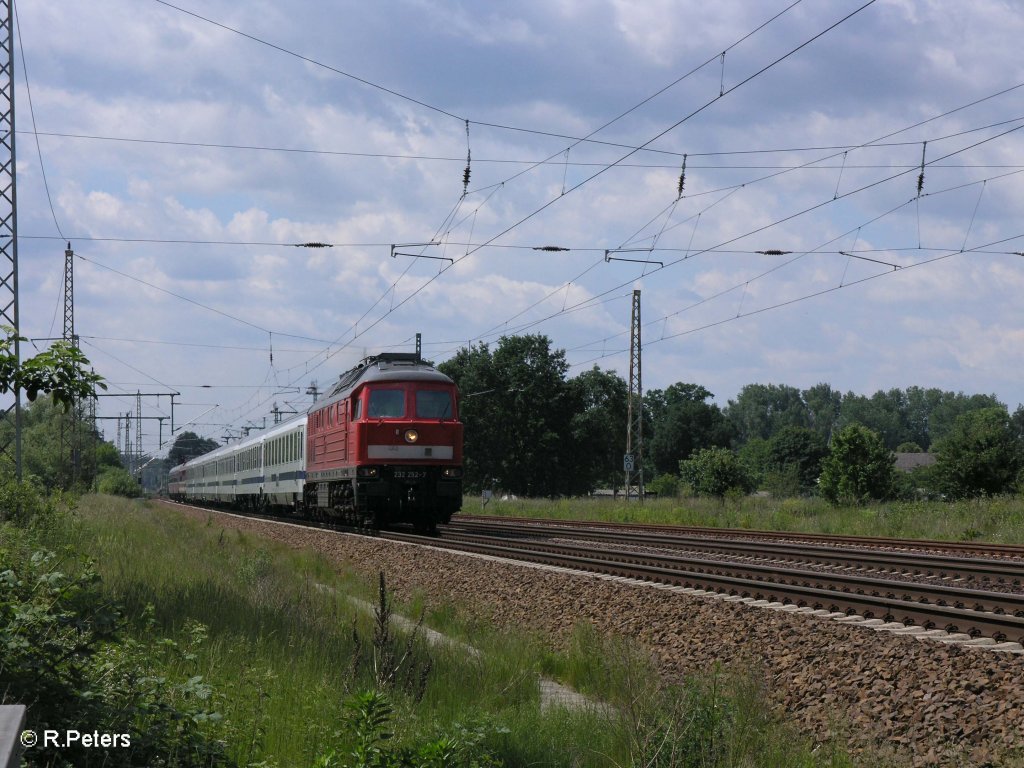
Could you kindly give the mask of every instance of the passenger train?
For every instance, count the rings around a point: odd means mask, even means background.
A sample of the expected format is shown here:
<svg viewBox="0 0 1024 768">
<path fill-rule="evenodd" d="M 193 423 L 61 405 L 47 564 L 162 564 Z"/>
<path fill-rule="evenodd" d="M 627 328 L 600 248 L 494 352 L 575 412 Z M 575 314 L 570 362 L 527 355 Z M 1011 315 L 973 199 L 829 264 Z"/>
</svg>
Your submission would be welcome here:
<svg viewBox="0 0 1024 768">
<path fill-rule="evenodd" d="M 452 380 L 414 353 L 385 353 L 367 358 L 343 375 L 325 398 L 313 404 L 307 413 L 172 468 L 167 491 L 173 500 L 228 506 L 247 511 L 288 511 L 297 515 L 381 529 L 393 523 L 411 523 L 419 530 L 433 530 L 438 523 L 446 523 L 462 506 L 463 425 L 459 420 L 457 387 Z"/>
</svg>

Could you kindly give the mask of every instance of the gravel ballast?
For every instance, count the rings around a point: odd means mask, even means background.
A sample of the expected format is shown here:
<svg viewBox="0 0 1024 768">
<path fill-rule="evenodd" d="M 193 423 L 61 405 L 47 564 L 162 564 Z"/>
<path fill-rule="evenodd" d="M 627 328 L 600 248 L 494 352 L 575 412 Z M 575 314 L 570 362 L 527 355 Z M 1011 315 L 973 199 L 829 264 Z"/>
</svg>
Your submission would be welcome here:
<svg viewBox="0 0 1024 768">
<path fill-rule="evenodd" d="M 797 613 L 774 611 L 738 603 L 503 562 L 377 539 L 177 507 L 204 520 L 213 513 L 217 525 L 243 530 L 293 546 L 318 551 L 337 564 L 373 576 L 384 569 L 390 589 L 403 601 L 421 594 L 430 605 L 455 604 L 501 627 L 542 633 L 561 645 L 579 622 L 632 639 L 649 648 L 664 674 L 670 678 L 706 671 L 715 667 L 761 670 L 769 699 L 787 712 L 787 719 L 808 735 L 824 743 L 838 732 L 854 752 L 890 744 L 915 765 L 999 765 L 1012 754 L 1024 764 L 1024 656 L 916 639 Z"/>
</svg>

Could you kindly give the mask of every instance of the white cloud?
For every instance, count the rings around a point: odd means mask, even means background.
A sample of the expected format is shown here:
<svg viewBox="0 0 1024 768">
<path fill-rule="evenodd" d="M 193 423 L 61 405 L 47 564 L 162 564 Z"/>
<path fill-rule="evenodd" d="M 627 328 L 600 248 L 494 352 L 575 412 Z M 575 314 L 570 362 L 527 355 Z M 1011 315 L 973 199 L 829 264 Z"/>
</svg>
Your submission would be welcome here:
<svg viewBox="0 0 1024 768">
<path fill-rule="evenodd" d="M 1024 398 L 1016 357 L 1022 324 L 1014 312 L 1024 283 L 1020 257 L 968 253 L 900 272 L 833 253 L 855 247 L 864 256 L 907 266 L 938 254 L 930 248 L 974 247 L 1016 236 L 1024 175 L 995 179 L 1021 165 L 1024 132 L 1010 133 L 927 169 L 924 198 L 912 202 L 922 141 L 933 159 L 1013 126 L 942 137 L 1019 117 L 1019 90 L 915 128 L 899 130 L 1024 80 L 1018 49 L 1024 20 L 1004 3 L 880 2 L 663 136 L 651 147 L 688 154 L 686 196 L 674 205 L 681 156 L 639 152 L 568 194 L 562 194 L 666 129 L 719 93 L 718 63 L 630 113 L 596 136 L 626 146 L 578 145 L 563 154 L 571 140 L 482 125 L 489 122 L 582 137 L 786 7 L 732 2 L 533 2 L 499 8 L 418 1 L 358 5 L 311 3 L 209 3 L 202 14 L 456 114 L 453 119 L 176 12 L 117 0 L 71 1 L 20 8 L 37 122 L 42 132 L 454 158 L 406 160 L 40 137 L 58 222 L 80 255 L 79 329 L 83 334 L 256 347 L 234 351 L 117 342 L 106 350 L 157 379 L 281 385 L 330 378 L 362 353 L 402 343 L 418 331 L 435 343 L 520 327 L 547 334 L 577 362 L 607 353 L 598 363 L 625 371 L 630 290 L 640 281 L 646 322 L 650 341 L 645 380 L 651 388 L 690 379 L 727 398 L 753 380 L 809 385 L 822 380 L 853 390 L 914 384 L 997 393 L 1012 405 Z M 19 134 L 19 232 L 23 235 L 22 318 L 30 334 L 43 335 L 52 319 L 64 244 L 33 238 L 56 236 L 30 135 Z M 800 5 L 725 57 L 728 87 L 855 8 L 842 4 Z M 144 240 L 356 243 L 331 249 L 91 241 L 87 237 Z M 389 243 L 426 242 L 436 235 L 448 243 L 429 252 L 460 261 L 389 259 Z M 656 234 L 661 250 L 639 254 L 668 268 L 602 259 L 604 248 L 650 244 Z M 224 414 L 259 418 L 259 399 L 228 390 L 216 394 Z M 312 341 L 276 341 L 285 332 L 349 345 L 313 372 Z M 121 382 L 140 379 L 102 349 L 115 343 L 94 340 L 102 370 Z M 106 271 L 98 262 L 219 310 L 221 315 Z M 822 249 L 759 278 L 789 257 L 762 257 L 751 251 Z M 467 139 L 462 117 L 470 117 L 471 193 L 460 202 Z M 484 161 L 548 158 L 556 160 L 515 178 L 524 165 Z M 801 297 L 878 274 L 878 278 L 802 302 Z M 683 254 L 729 241 L 733 253 Z M 887 136 L 884 147 L 836 150 Z M 275 332 L 275 368 L 269 368 L 268 329 Z M 738 319 L 734 316 L 788 301 L 797 303 Z M 527 247 L 470 249 L 497 236 L 496 244 Z M 533 252 L 536 245 L 571 247 L 570 252 Z M 561 312 L 588 298 L 595 301 L 586 311 Z M 995 249 L 1023 250 L 1024 242 L 1011 239 Z M 816 158 L 816 167 L 773 175 Z M 729 288 L 722 298 L 679 311 Z M 28 125 L 20 93 L 19 130 Z"/>
</svg>

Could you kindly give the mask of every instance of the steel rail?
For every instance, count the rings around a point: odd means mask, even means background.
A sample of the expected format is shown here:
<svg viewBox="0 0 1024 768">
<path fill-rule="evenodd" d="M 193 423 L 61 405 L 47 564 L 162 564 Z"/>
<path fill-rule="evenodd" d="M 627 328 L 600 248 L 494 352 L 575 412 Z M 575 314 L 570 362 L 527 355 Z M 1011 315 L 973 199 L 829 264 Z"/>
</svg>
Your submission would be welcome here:
<svg viewBox="0 0 1024 768">
<path fill-rule="evenodd" d="M 690 563 L 660 562 L 672 559 L 646 555 L 626 560 L 609 559 L 580 547 L 517 542 L 514 547 L 480 539 L 455 541 L 394 532 L 381 532 L 381 538 L 441 548 L 639 579 L 757 599 L 761 599 L 902 623 L 1003 640 L 1024 641 L 1024 616 L 977 610 L 932 602 L 919 602 L 922 598 L 915 593 L 918 586 L 905 582 L 878 582 L 887 589 L 885 594 L 871 594 L 822 586 L 838 580 L 816 572 L 792 572 L 788 583 L 771 580 L 771 569 L 739 566 L 733 563 L 708 565 L 708 561 L 702 561 L 703 568 L 690 568 Z M 1012 596 L 966 590 L 960 592 L 1002 600 Z M 848 587 L 864 581 L 849 577 L 844 583 Z M 1016 606 L 1024 606 L 1024 598 L 1017 597 Z"/>
<path fill-rule="evenodd" d="M 957 557 L 927 553 L 882 552 L 878 550 L 855 550 L 811 544 L 798 545 L 788 541 L 757 541 L 708 538 L 682 534 L 676 535 L 629 531 L 611 531 L 593 528 L 555 526 L 544 524 L 495 524 L 455 520 L 442 529 L 445 533 L 458 531 L 477 532 L 492 536 L 501 533 L 540 538 L 558 536 L 667 549 L 683 549 L 693 551 L 710 552 L 763 559 L 774 558 L 793 562 L 812 563 L 838 567 L 867 568 L 890 571 L 903 570 L 907 575 L 951 579 L 961 579 L 1012 586 L 1024 586 L 1024 564 L 1009 563 L 1005 560 Z"/>
<path fill-rule="evenodd" d="M 987 636 L 999 641 L 1008 640 L 1024 643 L 1024 617 L 921 602 L 906 594 L 901 598 L 832 590 L 810 585 L 814 578 L 803 584 L 779 583 L 723 573 L 705 572 L 634 562 L 617 562 L 589 556 L 592 552 L 586 548 L 587 556 L 491 543 L 494 539 L 471 541 L 456 541 L 416 534 L 382 531 L 375 534 L 377 538 L 457 551 L 489 555 L 500 558 L 557 566 L 593 573 L 609 574 L 750 598 L 855 615 L 950 632 L 963 632 L 974 637 Z M 350 529 L 337 529 L 331 525 L 308 520 L 254 516 L 265 521 L 315 528 L 341 534 L 354 532 Z M 200 510 L 220 512 L 245 519 L 253 516 L 196 506 Z M 882 582 L 891 587 L 906 587 L 906 582 Z M 727 564 L 742 574 L 743 567 Z M 965 590 L 968 594 L 991 594 Z M 1009 597 L 998 593 L 997 598 Z M 810 577 L 822 575 L 811 572 Z"/>
<path fill-rule="evenodd" d="M 1024 561 L 1024 545 L 920 539 L 901 539 L 881 537 L 840 535 L 755 529 L 739 529 L 661 524 L 641 524 L 587 520 L 569 520 L 546 518 L 508 517 L 492 515 L 473 515 L 458 512 L 452 519 L 454 523 L 468 521 L 498 525 L 506 523 L 525 524 L 543 524 L 573 529 L 580 527 L 598 527 L 614 530 L 642 531 L 715 537 L 819 542 L 823 544 L 859 546 L 867 548 L 877 548 L 886 547 L 911 550 L 917 552 L 932 550 L 1018 558 Z"/>
</svg>

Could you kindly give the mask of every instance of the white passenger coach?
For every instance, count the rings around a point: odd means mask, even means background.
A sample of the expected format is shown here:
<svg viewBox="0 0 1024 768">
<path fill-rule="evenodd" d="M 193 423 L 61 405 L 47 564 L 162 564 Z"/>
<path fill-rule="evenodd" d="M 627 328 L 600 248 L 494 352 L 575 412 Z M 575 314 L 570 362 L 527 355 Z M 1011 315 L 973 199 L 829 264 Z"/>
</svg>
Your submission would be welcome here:
<svg viewBox="0 0 1024 768">
<path fill-rule="evenodd" d="M 168 491 L 171 498 L 182 501 L 189 500 L 227 505 L 234 504 L 250 510 L 260 510 L 270 506 L 297 509 L 301 507 L 305 472 L 304 454 L 305 446 L 306 416 L 302 415 L 228 445 L 173 468 L 170 472 Z"/>
</svg>

